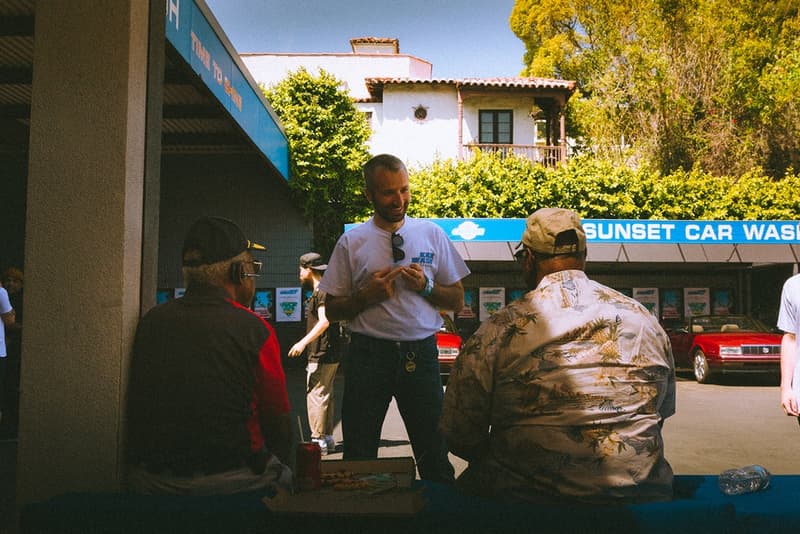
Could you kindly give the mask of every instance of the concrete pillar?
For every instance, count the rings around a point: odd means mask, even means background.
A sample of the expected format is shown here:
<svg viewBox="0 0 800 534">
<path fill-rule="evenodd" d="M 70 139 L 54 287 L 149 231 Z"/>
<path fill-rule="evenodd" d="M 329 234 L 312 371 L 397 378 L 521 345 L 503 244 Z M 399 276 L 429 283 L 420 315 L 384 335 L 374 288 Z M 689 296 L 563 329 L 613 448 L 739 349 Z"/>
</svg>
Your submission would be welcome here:
<svg viewBox="0 0 800 534">
<path fill-rule="evenodd" d="M 35 57 L 32 95 L 25 255 L 26 291 L 17 495 L 19 505 L 68 491 L 114 490 L 120 487 L 122 425 L 128 355 L 140 310 L 148 29 L 148 2 L 137 0 L 71 0 L 67 2 L 36 2 Z"/>
</svg>

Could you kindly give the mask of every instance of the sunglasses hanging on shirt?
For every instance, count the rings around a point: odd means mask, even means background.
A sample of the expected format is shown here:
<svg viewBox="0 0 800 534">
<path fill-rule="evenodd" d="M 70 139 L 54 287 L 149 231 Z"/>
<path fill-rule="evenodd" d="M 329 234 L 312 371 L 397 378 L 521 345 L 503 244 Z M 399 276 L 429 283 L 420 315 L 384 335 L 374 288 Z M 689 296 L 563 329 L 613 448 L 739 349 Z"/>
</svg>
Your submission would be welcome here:
<svg viewBox="0 0 800 534">
<path fill-rule="evenodd" d="M 392 254 L 394 262 L 399 262 L 405 258 L 405 254 L 401 247 L 403 246 L 404 240 L 402 236 L 396 233 L 392 233 L 391 238 L 391 242 Z"/>
</svg>

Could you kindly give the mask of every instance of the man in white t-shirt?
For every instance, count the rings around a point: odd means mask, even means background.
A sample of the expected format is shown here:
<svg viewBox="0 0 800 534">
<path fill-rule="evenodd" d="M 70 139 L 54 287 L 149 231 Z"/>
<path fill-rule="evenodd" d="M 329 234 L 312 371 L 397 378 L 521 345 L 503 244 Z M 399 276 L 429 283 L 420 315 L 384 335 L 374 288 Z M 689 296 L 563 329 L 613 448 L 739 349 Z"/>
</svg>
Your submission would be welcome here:
<svg viewBox="0 0 800 534">
<path fill-rule="evenodd" d="M 5 329 L 15 324 L 15 313 L 10 303 L 8 294 L 5 288 L 0 283 L 0 319 L 2 322 L 2 327 L 0 327 L 0 403 L 5 398 L 5 379 L 7 363 L 7 355 L 5 339 Z M 0 420 L 2 417 L 2 412 L 0 412 Z M 0 410 L 4 407 L 0 404 Z"/>
<path fill-rule="evenodd" d="M 797 344 L 797 336 L 800 330 L 800 274 L 791 277 L 784 283 L 777 325 L 784 333 L 781 345 L 781 380 L 780 384 L 781 396 L 781 406 L 787 416 L 799 416 L 798 399 L 800 395 L 800 375 L 798 371 Z"/>
<path fill-rule="evenodd" d="M 345 459 L 376 458 L 382 427 L 390 401 L 394 397 L 406 427 L 421 478 L 452 483 L 454 471 L 447 458 L 447 450 L 438 428 L 443 396 L 435 335 L 443 323 L 438 309 L 459 310 L 463 307 L 463 279 L 470 271 L 442 229 L 431 222 L 407 217 L 406 213 L 411 197 L 406 167 L 397 157 L 385 154 L 373 157 L 364 167 L 365 193 L 374 210 L 373 218 L 340 236 L 319 287 L 327 294 L 326 309 L 329 320 L 350 320 L 351 342 L 345 365 L 345 386 L 342 414 Z"/>
<path fill-rule="evenodd" d="M 8 294 L 5 288 L 0 283 L 0 317 L 4 326 L 9 326 L 15 324 L 15 314 L 10 302 Z M 0 358 L 4 358 L 7 356 L 5 340 L 5 328 L 0 328 Z"/>
</svg>

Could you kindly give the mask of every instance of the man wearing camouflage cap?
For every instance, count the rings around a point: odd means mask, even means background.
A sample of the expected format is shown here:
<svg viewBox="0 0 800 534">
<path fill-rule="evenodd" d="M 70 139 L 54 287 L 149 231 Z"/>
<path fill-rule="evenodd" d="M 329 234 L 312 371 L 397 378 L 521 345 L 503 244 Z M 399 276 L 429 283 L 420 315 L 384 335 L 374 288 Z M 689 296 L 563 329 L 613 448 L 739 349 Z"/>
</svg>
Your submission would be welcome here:
<svg viewBox="0 0 800 534">
<path fill-rule="evenodd" d="M 585 234 L 577 213 L 562 208 L 544 208 L 529 216 L 516 256 L 530 291 L 492 316 L 469 338 L 450 375 L 440 424 L 451 452 L 470 462 L 456 484 L 468 492 L 522 501 L 611 503 L 668 500 L 672 497 L 672 470 L 664 455 L 661 428 L 664 420 L 675 412 L 674 365 L 668 338 L 656 319 L 638 302 L 588 278 L 584 271 L 587 251 Z"/>
</svg>

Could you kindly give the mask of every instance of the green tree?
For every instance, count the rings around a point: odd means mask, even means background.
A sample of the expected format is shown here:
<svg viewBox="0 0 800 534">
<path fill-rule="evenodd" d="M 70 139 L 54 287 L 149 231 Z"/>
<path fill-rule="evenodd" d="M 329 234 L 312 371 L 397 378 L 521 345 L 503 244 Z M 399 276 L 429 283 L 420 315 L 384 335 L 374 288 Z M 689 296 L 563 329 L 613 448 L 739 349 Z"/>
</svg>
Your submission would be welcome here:
<svg viewBox="0 0 800 534">
<path fill-rule="evenodd" d="M 770 176 L 779 177 L 796 164 L 800 155 L 800 98 L 800 4 L 795 0 L 758 1 L 754 0 L 577 0 L 561 4 L 538 0 L 517 0 L 510 18 L 511 29 L 526 45 L 526 75 L 572 79 L 578 83 L 579 92 L 570 100 L 570 135 L 583 138 L 587 149 L 602 157 L 614 157 L 637 163 L 648 162 L 665 174 L 678 169 L 691 170 L 697 163 L 711 173 L 741 175 L 754 168 L 763 168 Z"/>
<path fill-rule="evenodd" d="M 315 249 L 323 255 L 329 255 L 345 223 L 364 217 L 369 209 L 363 194 L 362 167 L 369 157 L 366 143 L 371 133 L 365 115 L 356 109 L 350 96 L 341 88 L 342 84 L 335 77 L 321 69 L 316 77 L 303 68 L 300 68 L 273 86 L 261 90 L 283 123 L 289 143 L 290 155 L 290 187 L 295 197 L 303 208 L 305 215 L 312 224 Z"/>
<path fill-rule="evenodd" d="M 800 4 L 795 0 L 778 0 L 767 2 L 742 0 L 727 7 L 730 14 L 725 20 L 726 49 L 730 50 L 729 60 L 722 72 L 725 81 L 720 99 L 725 109 L 729 110 L 744 143 L 762 157 L 759 163 L 773 176 L 781 175 L 788 167 L 798 168 L 800 161 L 800 54 Z"/>
</svg>

